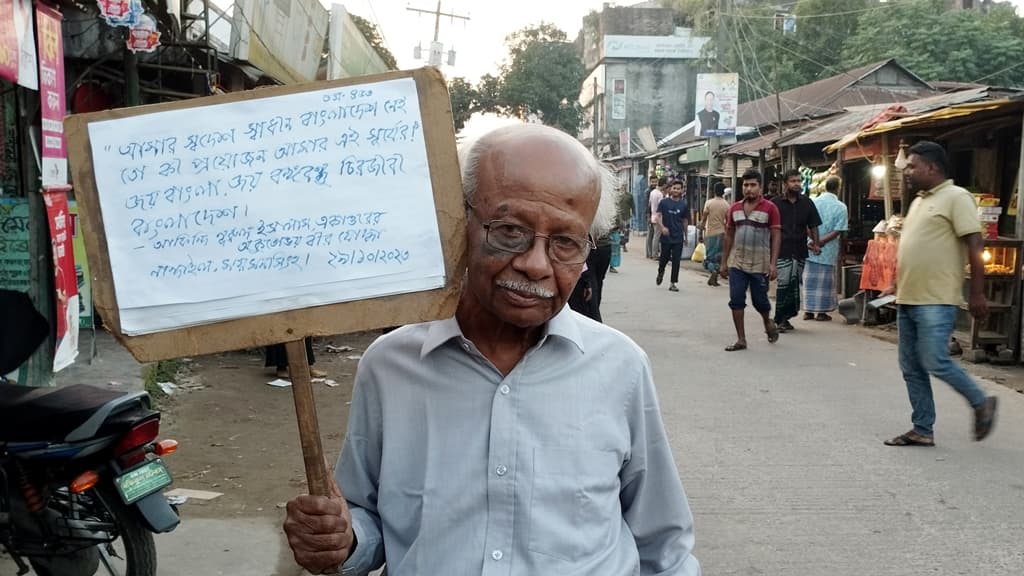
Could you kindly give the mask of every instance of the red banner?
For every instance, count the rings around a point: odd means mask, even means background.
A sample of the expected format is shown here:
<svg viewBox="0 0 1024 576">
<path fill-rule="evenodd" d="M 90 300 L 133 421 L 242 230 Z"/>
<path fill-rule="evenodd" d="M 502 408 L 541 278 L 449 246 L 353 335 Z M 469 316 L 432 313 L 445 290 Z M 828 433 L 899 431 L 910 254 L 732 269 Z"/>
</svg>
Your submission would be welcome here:
<svg viewBox="0 0 1024 576">
<path fill-rule="evenodd" d="M 78 289 L 75 270 L 74 253 L 67 198 L 68 187 L 44 190 L 43 196 L 48 218 L 52 248 L 57 311 L 56 334 L 56 347 L 54 365 L 55 372 L 71 364 L 77 354 L 79 315 Z"/>
<path fill-rule="evenodd" d="M 37 2 L 36 11 L 39 69 L 40 74 L 39 83 L 41 103 L 42 167 L 42 183 L 44 187 L 66 185 L 68 181 L 67 176 L 67 163 L 63 125 L 65 114 L 65 86 L 61 22 L 62 17 L 60 13 L 49 7 Z"/>
<path fill-rule="evenodd" d="M 1 1 L 0 6 L 0 77 L 13 82 L 18 82 L 18 71 L 20 54 L 16 28 L 13 1 Z"/>
</svg>

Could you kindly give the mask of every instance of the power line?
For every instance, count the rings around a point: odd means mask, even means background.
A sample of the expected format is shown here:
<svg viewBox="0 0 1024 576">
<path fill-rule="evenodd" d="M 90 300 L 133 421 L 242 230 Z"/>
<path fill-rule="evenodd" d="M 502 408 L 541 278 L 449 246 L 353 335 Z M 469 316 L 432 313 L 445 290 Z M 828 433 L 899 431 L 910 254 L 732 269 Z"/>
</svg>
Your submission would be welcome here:
<svg viewBox="0 0 1024 576">
<path fill-rule="evenodd" d="M 899 3 L 894 1 L 867 8 L 856 10 L 829 13 L 813 14 L 798 16 L 794 16 L 799 20 L 822 18 L 865 13 L 886 8 L 893 8 Z M 752 18 L 770 20 L 777 18 L 773 15 L 744 15 L 743 18 Z"/>
</svg>

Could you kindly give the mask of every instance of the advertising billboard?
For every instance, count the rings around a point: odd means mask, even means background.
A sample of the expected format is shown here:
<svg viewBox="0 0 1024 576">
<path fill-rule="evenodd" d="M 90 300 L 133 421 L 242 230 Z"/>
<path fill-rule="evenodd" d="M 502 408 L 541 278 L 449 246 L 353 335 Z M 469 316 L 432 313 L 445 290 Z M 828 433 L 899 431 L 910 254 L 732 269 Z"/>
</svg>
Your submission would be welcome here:
<svg viewBox="0 0 1024 576">
<path fill-rule="evenodd" d="M 718 74 L 701 74 L 697 76 L 695 100 L 695 135 L 703 137 L 728 136 L 735 136 L 737 121 L 738 93 L 738 74 L 732 73 L 722 73 Z"/>
</svg>

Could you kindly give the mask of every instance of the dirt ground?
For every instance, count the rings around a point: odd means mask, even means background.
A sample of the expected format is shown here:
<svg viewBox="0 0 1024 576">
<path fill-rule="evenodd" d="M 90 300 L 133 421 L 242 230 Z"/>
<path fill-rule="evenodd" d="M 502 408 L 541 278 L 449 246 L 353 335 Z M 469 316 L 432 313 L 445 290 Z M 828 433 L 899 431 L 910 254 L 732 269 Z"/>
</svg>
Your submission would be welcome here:
<svg viewBox="0 0 1024 576">
<path fill-rule="evenodd" d="M 283 504 L 295 495 L 306 492 L 306 481 L 299 441 L 291 389 L 268 386 L 268 382 L 276 378 L 270 369 L 264 369 L 262 350 L 250 350 L 194 358 L 187 362 L 178 379 L 179 389 L 158 403 L 164 414 L 160 437 L 177 439 L 180 443 L 178 451 L 165 459 L 175 479 L 174 487 L 221 492 L 224 496 L 208 501 L 190 500 L 181 510 L 188 516 L 210 518 L 265 516 L 283 517 Z M 359 357 L 379 332 L 314 339 L 316 366 L 339 384 L 333 388 L 322 382 L 313 383 L 324 451 L 331 470 L 337 457 L 346 426 L 354 375 Z M 326 351 L 327 345 L 353 348 L 349 351 L 331 353 Z"/>
</svg>

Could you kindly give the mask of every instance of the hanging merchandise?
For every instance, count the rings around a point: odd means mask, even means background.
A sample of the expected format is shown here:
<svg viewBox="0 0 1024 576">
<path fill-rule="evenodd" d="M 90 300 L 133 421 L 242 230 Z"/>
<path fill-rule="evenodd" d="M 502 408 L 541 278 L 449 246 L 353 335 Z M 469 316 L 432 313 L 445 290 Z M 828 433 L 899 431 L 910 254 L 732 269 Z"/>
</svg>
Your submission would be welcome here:
<svg viewBox="0 0 1024 576">
<path fill-rule="evenodd" d="M 137 23 L 129 29 L 127 44 L 129 50 L 133 52 L 153 52 L 160 44 L 160 33 L 157 28 L 157 21 L 150 14 L 142 14 L 139 18 Z"/>
<path fill-rule="evenodd" d="M 97 0 L 97 4 L 99 8 L 100 14 L 109 26 L 133 26 L 137 24 L 144 11 L 141 0 Z"/>
</svg>

